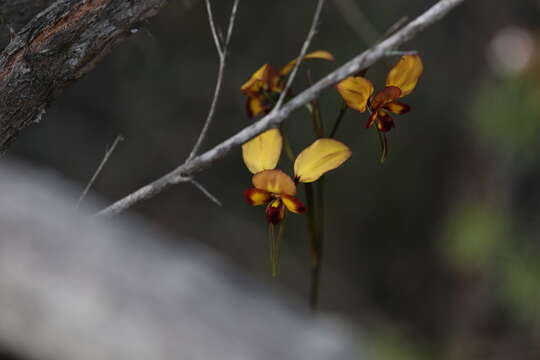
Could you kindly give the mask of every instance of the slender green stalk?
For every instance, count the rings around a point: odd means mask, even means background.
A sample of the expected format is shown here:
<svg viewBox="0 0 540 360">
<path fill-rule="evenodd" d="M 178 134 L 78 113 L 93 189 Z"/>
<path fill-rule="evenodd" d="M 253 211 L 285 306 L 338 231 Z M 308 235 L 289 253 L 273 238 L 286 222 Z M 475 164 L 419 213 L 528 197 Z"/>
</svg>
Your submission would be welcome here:
<svg viewBox="0 0 540 360">
<path fill-rule="evenodd" d="M 317 219 L 316 214 L 317 208 L 315 205 L 315 198 L 312 183 L 305 183 L 306 199 L 308 209 L 307 214 L 308 227 L 310 242 L 310 247 L 312 259 L 312 264 L 310 280 L 310 288 L 309 301 L 311 309 L 314 311 L 318 308 L 319 294 L 320 274 L 321 258 L 321 249 L 318 238 Z"/>
<path fill-rule="evenodd" d="M 386 134 L 381 131 L 377 130 L 377 131 L 379 138 L 381 149 L 381 153 L 380 162 L 383 163 L 384 163 L 387 157 L 388 151 L 388 143 L 387 139 Z"/>
<path fill-rule="evenodd" d="M 324 199 L 325 181 L 325 176 L 323 175 L 317 182 L 316 192 L 317 198 L 316 196 L 317 212 L 317 224 L 318 224 L 317 228 L 320 257 L 322 262 L 323 246 L 324 239 L 325 217 L 325 203 Z"/>
<path fill-rule="evenodd" d="M 321 117 L 320 107 L 319 103 L 317 99 L 316 99 L 311 102 L 311 108 L 310 106 L 312 116 L 313 124 L 313 126 L 316 138 L 320 138 L 324 137 L 324 126 Z"/>
<path fill-rule="evenodd" d="M 268 229 L 268 236 L 270 247 L 270 257 L 271 271 L 272 277 L 276 277 L 277 275 L 277 266 L 275 262 L 275 244 L 276 246 L 275 238 L 275 234 L 274 225 L 270 223 Z"/>
<path fill-rule="evenodd" d="M 330 138 L 334 138 L 340 125 L 341 125 L 342 120 L 347 111 L 348 107 L 345 103 L 344 103 L 341 108 L 339 113 L 337 117 L 332 130 L 329 136 Z"/>
<path fill-rule="evenodd" d="M 324 125 L 322 121 L 320 108 L 320 104 L 317 97 L 311 101 L 308 107 L 307 107 L 310 112 L 312 116 L 313 123 L 313 127 L 315 134 L 316 138 L 320 138 L 324 137 Z M 308 70 L 306 74 L 308 82 L 312 87 L 313 81 L 311 75 L 311 71 Z"/>
<path fill-rule="evenodd" d="M 280 245 L 283 238 L 285 227 L 285 219 L 280 223 L 278 233 L 276 238 L 275 247 L 275 255 L 276 271 L 276 275 L 277 273 L 277 267 L 279 263 L 280 251 Z"/>
<path fill-rule="evenodd" d="M 318 253 L 317 240 L 317 233 L 315 211 L 315 201 L 313 187 L 312 183 L 305 183 L 304 185 L 306 194 L 307 212 L 307 219 L 308 229 L 310 240 L 310 248 L 312 256 L 313 263 L 317 262 L 319 257 Z"/>
<path fill-rule="evenodd" d="M 286 157 L 292 162 L 290 163 L 294 163 L 295 157 L 295 155 L 285 130 L 284 125 L 280 126 L 280 131 L 282 135 L 283 142 L 283 146 L 285 150 Z"/>
</svg>

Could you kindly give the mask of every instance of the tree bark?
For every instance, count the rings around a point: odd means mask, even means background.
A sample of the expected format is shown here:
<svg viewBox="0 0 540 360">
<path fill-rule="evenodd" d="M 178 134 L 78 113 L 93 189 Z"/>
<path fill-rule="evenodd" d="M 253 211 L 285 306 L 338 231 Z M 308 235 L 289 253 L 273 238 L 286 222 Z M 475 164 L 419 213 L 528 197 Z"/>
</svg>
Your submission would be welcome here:
<svg viewBox="0 0 540 360">
<path fill-rule="evenodd" d="M 168 0 L 61 0 L 55 2 L 32 19 L 15 36 L 0 55 L 0 155 L 4 152 L 23 129 L 35 122 L 39 122 L 48 105 L 63 89 L 93 69 L 100 60 L 111 51 L 114 46 L 134 33 L 148 19 L 156 14 L 166 4 Z M 11 18 L 16 26 L 24 23 L 33 12 L 38 11 L 51 1 L 14 0 L 6 0 L 0 4 L 5 24 L 9 24 L 8 14 L 20 14 Z M 26 3 L 33 3 L 28 8 L 24 9 Z"/>
<path fill-rule="evenodd" d="M 17 32 L 33 18 L 36 14 L 52 4 L 55 0 L 0 0 L 0 49 L 4 49 L 14 35 L 12 32 Z"/>
</svg>

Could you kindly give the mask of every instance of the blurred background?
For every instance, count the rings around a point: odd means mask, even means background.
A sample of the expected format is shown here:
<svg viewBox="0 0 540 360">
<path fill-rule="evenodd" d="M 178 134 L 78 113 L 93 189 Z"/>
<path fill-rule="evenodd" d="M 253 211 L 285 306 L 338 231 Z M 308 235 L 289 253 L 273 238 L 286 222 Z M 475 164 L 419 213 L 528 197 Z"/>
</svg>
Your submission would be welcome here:
<svg viewBox="0 0 540 360">
<path fill-rule="evenodd" d="M 379 162 L 379 144 L 375 131 L 363 129 L 368 115 L 349 111 L 337 136 L 354 150 L 350 161 L 327 177 L 327 215 L 325 257 L 321 288 L 321 310 L 333 312 L 363 327 L 374 359 L 540 359 L 540 212 L 540 138 L 540 1 L 470 0 L 401 48 L 419 51 L 424 61 L 424 73 L 415 91 L 404 100 L 413 107 L 411 113 L 395 117 L 397 127 L 389 134 L 390 154 L 383 166 Z M 202 0 L 174 1 L 135 36 L 115 50 L 94 71 L 63 93 L 47 112 L 42 121 L 23 132 L 7 156 L 49 167 L 84 188 L 118 133 L 124 137 L 93 188 L 111 203 L 184 162 L 205 120 L 215 85 L 218 61 Z M 305 215 L 289 215 L 281 253 L 280 276 L 276 281 L 270 277 L 264 210 L 246 205 L 242 195 L 252 180 L 238 149 L 196 178 L 224 203 L 220 208 L 191 185 L 184 183 L 130 210 L 174 234 L 186 235 L 206 244 L 262 283 L 285 290 L 300 302 L 307 302 L 310 259 Z M 238 89 L 264 62 L 280 67 L 297 55 L 310 24 L 315 2 L 306 0 L 276 1 L 241 1 L 224 80 L 223 94 L 205 148 L 211 147 L 250 123 L 245 113 L 245 99 Z M 293 87 L 297 92 L 307 86 L 306 71 L 316 80 L 370 46 L 403 16 L 415 17 L 436 2 L 431 0 L 389 1 L 328 0 L 312 49 L 326 49 L 335 55 L 336 63 L 314 60 L 305 63 Z M 314 139 L 309 114 L 304 110 L 294 113 L 286 123 L 295 151 L 300 151 Z M 342 103 L 336 91 L 330 89 L 320 99 L 326 129 L 332 125 Z M 388 70 L 398 59 L 392 56 L 370 68 L 368 76 L 380 90 Z M 214 1 L 214 12 L 223 29 L 226 25 L 232 1 Z M 282 168 L 291 168 L 283 156 Z"/>
</svg>

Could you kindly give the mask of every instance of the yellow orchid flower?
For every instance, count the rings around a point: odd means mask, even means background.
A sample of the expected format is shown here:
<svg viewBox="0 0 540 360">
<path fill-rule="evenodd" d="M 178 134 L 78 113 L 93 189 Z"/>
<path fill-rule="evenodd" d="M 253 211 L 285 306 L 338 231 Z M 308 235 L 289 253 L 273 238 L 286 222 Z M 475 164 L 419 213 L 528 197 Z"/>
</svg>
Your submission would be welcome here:
<svg viewBox="0 0 540 360">
<path fill-rule="evenodd" d="M 247 167 L 254 175 L 252 179 L 253 187 L 246 190 L 244 195 L 248 203 L 255 206 L 266 205 L 266 217 L 268 222 L 272 224 L 279 224 L 285 218 L 285 208 L 294 213 L 302 213 L 306 211 L 304 204 L 296 197 L 296 186 L 298 182 L 306 183 L 315 181 L 325 173 L 338 167 L 346 161 L 352 154 L 348 147 L 337 140 L 324 138 L 317 140 L 301 152 L 296 159 L 294 165 L 294 179 L 282 171 L 275 168 L 281 154 L 282 140 L 279 130 L 272 129 L 265 132 L 244 144 L 242 148 L 244 161 Z"/>
<path fill-rule="evenodd" d="M 382 132 L 389 132 L 395 125 L 394 121 L 387 112 L 398 114 L 403 114 L 411 110 L 408 105 L 396 101 L 396 100 L 409 94 L 414 90 L 423 71 L 423 66 L 420 55 L 403 55 L 398 63 L 391 69 L 387 76 L 385 88 L 372 97 L 374 87 L 370 81 L 362 77 L 348 77 L 337 85 L 337 89 L 344 100 L 349 107 L 360 112 L 364 112 L 368 106 L 371 112 L 366 125 L 366 129 L 376 123 L 377 129 Z"/>
<path fill-rule="evenodd" d="M 278 70 L 268 64 L 264 65 L 254 73 L 248 81 L 241 86 L 240 91 L 247 96 L 247 103 L 246 107 L 249 118 L 268 113 L 273 107 L 279 96 L 284 89 L 284 79 L 293 69 L 297 61 L 295 58 L 278 71 Z M 334 60 L 333 55 L 326 51 L 318 50 L 305 55 L 303 59 L 322 59 L 332 61 Z"/>
</svg>

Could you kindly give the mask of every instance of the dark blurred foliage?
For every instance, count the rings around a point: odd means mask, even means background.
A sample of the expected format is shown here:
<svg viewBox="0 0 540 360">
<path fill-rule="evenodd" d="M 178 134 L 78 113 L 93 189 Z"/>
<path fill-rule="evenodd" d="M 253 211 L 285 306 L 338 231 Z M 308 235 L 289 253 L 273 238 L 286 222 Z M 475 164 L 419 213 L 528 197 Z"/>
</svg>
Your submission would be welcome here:
<svg viewBox="0 0 540 360">
<path fill-rule="evenodd" d="M 426 68 L 418 87 L 405 101 L 414 109 L 407 115 L 396 117 L 396 127 L 390 134 L 390 156 L 384 165 L 380 165 L 377 135 L 363 128 L 367 115 L 349 112 L 337 136 L 354 150 L 350 162 L 327 176 L 327 212 L 326 249 L 322 283 L 322 309 L 336 312 L 364 326 L 376 359 L 540 359 L 540 219 L 540 156 L 540 35 L 540 1 L 470 0 L 402 48 L 419 50 Z M 84 187 L 117 134 L 125 136 L 95 185 L 95 190 L 112 202 L 165 173 L 183 161 L 193 145 L 207 113 L 213 91 L 218 62 L 202 1 L 173 1 L 161 14 L 57 100 L 41 122 L 22 134 L 9 154 L 53 169 Z M 241 192 L 250 185 L 250 175 L 243 165 L 239 149 L 197 178 L 225 204 L 218 208 L 191 185 L 183 184 L 131 209 L 171 232 L 190 236 L 208 244 L 262 282 L 271 284 L 263 209 L 247 206 Z M 296 56 L 310 24 L 314 1 L 251 1 L 241 1 L 222 94 L 206 148 L 215 144 L 249 124 L 239 86 L 265 62 L 280 66 Z M 306 69 L 317 79 L 369 46 L 332 2 L 328 0 L 320 30 L 311 48 L 329 50 L 337 57 L 336 65 L 314 60 L 305 64 L 294 86 L 297 90 L 306 86 Z M 282 251 L 279 284 L 303 301 L 307 297 L 309 269 L 308 243 L 304 216 L 291 214 Z M 382 33 L 404 15 L 412 18 L 432 5 L 435 1 L 354 1 L 375 30 Z M 296 151 L 306 146 L 313 136 L 307 111 L 298 111 L 286 123 Z M 320 99 L 326 128 L 330 127 L 341 103 L 336 91 L 328 90 Z M 369 70 L 368 75 L 379 89 L 396 57 L 386 59 Z M 215 1 L 215 13 L 224 28 L 232 1 Z"/>
</svg>

